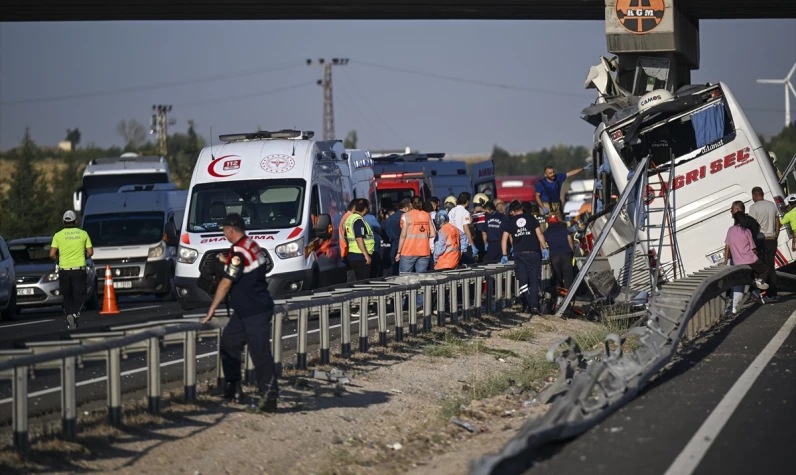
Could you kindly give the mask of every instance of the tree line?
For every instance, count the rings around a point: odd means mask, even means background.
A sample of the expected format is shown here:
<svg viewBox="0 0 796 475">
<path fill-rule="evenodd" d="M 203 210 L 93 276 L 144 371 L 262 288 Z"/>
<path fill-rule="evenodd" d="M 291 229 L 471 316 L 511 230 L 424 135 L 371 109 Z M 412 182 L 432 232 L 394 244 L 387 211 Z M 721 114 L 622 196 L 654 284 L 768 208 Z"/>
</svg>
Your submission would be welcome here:
<svg viewBox="0 0 796 475">
<path fill-rule="evenodd" d="M 92 144 L 80 148 L 81 134 L 78 128 L 67 130 L 65 140 L 71 143 L 71 151 L 38 146 L 27 128 L 18 147 L 0 153 L 0 159 L 14 164 L 13 173 L 0 175 L 0 236 L 7 240 L 25 237 L 48 236 L 60 229 L 62 216 L 65 211 L 73 208 L 72 193 L 80 186 L 84 169 L 91 160 L 103 157 L 117 157 L 126 152 L 132 152 L 144 155 L 158 155 L 156 144 L 147 140 L 147 133 L 141 124 L 134 119 L 120 121 L 116 131 L 124 141 L 124 147 L 114 146 L 105 149 Z M 204 139 L 196 133 L 194 121 L 188 121 L 189 126 L 185 133 L 175 133 L 168 136 L 166 158 L 170 168 L 173 181 L 182 189 L 187 188 L 199 153 L 204 146 Z"/>
</svg>

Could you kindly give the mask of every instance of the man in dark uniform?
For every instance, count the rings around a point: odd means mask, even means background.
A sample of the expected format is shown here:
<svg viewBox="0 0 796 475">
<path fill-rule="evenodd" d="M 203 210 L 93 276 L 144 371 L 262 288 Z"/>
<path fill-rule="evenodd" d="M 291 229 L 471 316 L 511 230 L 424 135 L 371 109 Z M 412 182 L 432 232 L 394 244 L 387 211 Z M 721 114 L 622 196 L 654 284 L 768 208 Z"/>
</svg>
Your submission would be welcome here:
<svg viewBox="0 0 796 475">
<path fill-rule="evenodd" d="M 228 241 L 233 244 L 227 254 L 224 277 L 219 283 L 212 303 L 202 323 L 206 323 L 212 319 L 215 311 L 229 293 L 230 305 L 234 311 L 222 334 L 220 343 L 221 361 L 226 382 L 225 398 L 238 401 L 242 400 L 241 378 L 241 355 L 244 345 L 248 345 L 250 355 L 255 367 L 255 375 L 259 394 L 258 409 L 265 412 L 277 412 L 278 384 L 276 366 L 271 352 L 270 339 L 274 303 L 268 291 L 266 276 L 269 258 L 254 240 L 245 235 L 245 223 L 239 214 L 231 213 L 223 220 L 223 232 Z"/>
<path fill-rule="evenodd" d="M 483 263 L 495 263 L 499 262 L 502 255 L 501 242 L 503 237 L 503 233 L 506 231 L 507 217 L 503 214 L 497 211 L 495 205 L 491 202 L 487 202 L 484 206 L 486 215 L 485 224 L 481 229 L 486 253 Z"/>
<path fill-rule="evenodd" d="M 508 264 L 508 243 L 510 237 L 514 247 L 515 272 L 520 285 L 520 296 L 528 305 L 532 315 L 540 315 L 539 302 L 539 288 L 541 277 L 541 267 L 543 259 L 549 259 L 549 253 L 545 239 L 538 222 L 534 217 L 524 214 L 522 203 L 515 199 L 510 205 L 510 216 L 506 230 L 503 235 L 502 244 L 503 255 L 500 263 Z"/>
</svg>

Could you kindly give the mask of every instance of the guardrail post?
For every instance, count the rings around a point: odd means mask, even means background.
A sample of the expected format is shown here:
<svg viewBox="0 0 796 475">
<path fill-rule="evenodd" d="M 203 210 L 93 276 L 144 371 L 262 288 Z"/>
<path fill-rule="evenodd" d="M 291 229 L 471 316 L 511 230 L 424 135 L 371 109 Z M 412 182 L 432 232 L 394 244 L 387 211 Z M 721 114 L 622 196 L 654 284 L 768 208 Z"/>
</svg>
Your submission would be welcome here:
<svg viewBox="0 0 796 475">
<path fill-rule="evenodd" d="M 369 347 L 368 340 L 368 314 L 369 298 L 365 296 L 360 298 L 360 305 L 359 336 L 359 352 L 367 352 Z"/>
<path fill-rule="evenodd" d="M 512 272 L 508 270 L 505 274 L 506 286 L 505 284 L 506 294 L 506 307 L 510 308 L 514 306 L 513 297 L 513 291 L 514 283 L 512 277 Z"/>
<path fill-rule="evenodd" d="M 387 347 L 387 334 L 386 295 L 380 295 L 378 298 L 378 320 L 379 342 L 380 346 Z M 416 305 L 416 302 L 410 302 L 409 305 Z"/>
<path fill-rule="evenodd" d="M 183 364 L 184 374 L 184 401 L 187 403 L 193 403 L 196 399 L 196 331 L 186 331 L 184 343 L 184 360 Z"/>
<path fill-rule="evenodd" d="M 277 366 L 280 366 L 282 362 L 282 345 L 283 319 L 286 314 L 279 313 L 274 316 L 272 324 L 272 352 L 274 361 Z"/>
<path fill-rule="evenodd" d="M 320 308 L 320 345 L 321 343 L 320 356 L 321 364 L 330 364 L 330 339 L 329 316 L 329 305 L 322 305 Z"/>
<path fill-rule="evenodd" d="M 29 452 L 28 425 L 28 372 L 29 368 L 26 366 L 20 366 L 13 369 L 13 381 L 12 385 L 13 397 L 13 433 L 14 445 L 17 451 L 24 456 Z"/>
<path fill-rule="evenodd" d="M 299 312 L 297 349 L 297 367 L 302 370 L 307 368 L 307 334 L 308 326 L 309 308 L 302 308 Z"/>
<path fill-rule="evenodd" d="M 483 294 L 484 276 L 477 276 L 475 280 L 475 300 L 474 304 L 475 316 L 479 318 L 482 314 L 483 306 Z"/>
<path fill-rule="evenodd" d="M 107 381 L 107 395 L 108 417 L 108 423 L 112 426 L 117 427 L 121 425 L 122 421 L 121 392 L 121 348 L 112 348 L 108 350 L 106 367 Z"/>
<path fill-rule="evenodd" d="M 62 360 L 61 377 L 61 392 L 62 434 L 63 438 L 70 441 L 75 440 L 77 436 L 77 417 L 76 413 L 77 409 L 76 392 L 76 357 L 67 357 Z"/>
<path fill-rule="evenodd" d="M 147 362 L 148 385 L 147 389 L 149 414 L 158 414 L 160 410 L 161 380 L 160 373 L 160 344 L 159 337 L 149 338 L 149 344 L 147 350 Z"/>
<path fill-rule="evenodd" d="M 497 278 L 496 279 L 497 274 L 493 274 L 486 277 L 487 284 L 486 295 L 486 305 L 485 312 L 487 315 L 491 315 L 495 309 L 495 300 L 494 298 L 496 282 Z"/>
<path fill-rule="evenodd" d="M 249 349 L 249 345 L 247 344 L 244 349 L 244 359 L 245 363 L 244 368 L 244 375 L 243 384 L 247 386 L 254 386 L 256 378 L 253 361 Z"/>
<path fill-rule="evenodd" d="M 458 317 L 459 316 L 458 309 L 458 299 L 459 285 L 460 281 L 458 279 L 450 282 L 450 297 L 451 323 L 455 325 L 459 324 Z"/>
<path fill-rule="evenodd" d="M 393 303 L 395 318 L 395 335 L 396 341 L 403 341 L 404 322 L 401 302 L 402 292 L 395 292 L 393 295 Z M 415 334 L 417 330 L 416 317 L 417 305 L 409 305 L 410 313 L 410 333 Z M 415 312 L 411 312 L 413 308 Z M 413 326 L 415 330 L 412 330 Z"/>
<path fill-rule="evenodd" d="M 221 361 L 221 338 L 222 330 L 217 328 L 216 343 L 216 381 L 218 389 L 224 387 L 224 378 Z"/>
<path fill-rule="evenodd" d="M 465 322 L 469 321 L 471 318 L 471 304 L 470 289 L 471 283 L 470 278 L 465 278 L 463 281 L 463 318 Z"/>
<path fill-rule="evenodd" d="M 423 285 L 423 292 L 424 296 L 423 305 L 423 328 L 424 332 L 430 332 L 432 328 L 432 311 L 433 297 L 432 295 L 433 291 L 431 285 Z M 417 298 L 417 289 L 410 290 L 410 298 Z"/>
<path fill-rule="evenodd" d="M 438 326 L 445 326 L 445 313 L 446 293 L 445 284 L 443 283 L 437 285 L 437 314 Z"/>
<path fill-rule="evenodd" d="M 346 357 L 351 355 L 351 300 L 345 300 L 341 305 L 341 355 Z"/>
<path fill-rule="evenodd" d="M 498 310 L 502 311 L 504 307 L 503 306 L 504 290 L 503 292 L 504 284 L 504 274 L 505 273 L 501 272 L 495 275 L 496 283 L 496 288 L 494 302 Z"/>
<path fill-rule="evenodd" d="M 518 279 L 514 270 L 512 270 L 511 273 L 512 275 L 512 279 L 514 283 L 514 306 L 521 304 L 520 293 L 520 289 L 519 291 L 520 286 L 519 279 Z"/>
</svg>

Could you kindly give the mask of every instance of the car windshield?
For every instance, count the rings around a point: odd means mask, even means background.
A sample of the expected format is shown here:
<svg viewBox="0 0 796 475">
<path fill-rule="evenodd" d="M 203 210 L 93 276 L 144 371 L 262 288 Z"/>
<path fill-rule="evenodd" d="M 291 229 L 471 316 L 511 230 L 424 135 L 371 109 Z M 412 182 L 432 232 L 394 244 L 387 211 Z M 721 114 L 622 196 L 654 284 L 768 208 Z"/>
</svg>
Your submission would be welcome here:
<svg viewBox="0 0 796 475">
<path fill-rule="evenodd" d="M 103 175 L 91 175 L 83 177 L 83 186 L 86 198 L 91 195 L 106 193 L 116 193 L 120 187 L 128 185 L 139 185 L 164 184 L 169 182 L 168 174 L 163 173 L 137 173 L 133 174 Z"/>
<path fill-rule="evenodd" d="M 137 213 L 127 213 L 92 215 L 86 215 L 83 224 L 83 228 L 88 234 L 94 246 L 135 245 L 154 244 L 159 242 L 163 239 L 164 229 L 164 212 L 139 212 Z"/>
<path fill-rule="evenodd" d="M 299 179 L 270 179 L 266 180 L 249 180 L 208 183 L 195 185 L 192 189 L 188 224 L 188 232 L 221 231 L 224 218 L 231 213 L 239 213 L 244 220 L 247 230 L 280 229 L 295 227 L 301 224 L 302 220 L 306 181 Z"/>
<path fill-rule="evenodd" d="M 11 255 L 16 265 L 47 263 L 53 262 L 49 257 L 50 248 L 51 248 L 49 241 L 48 243 L 13 244 L 8 246 Z"/>
</svg>

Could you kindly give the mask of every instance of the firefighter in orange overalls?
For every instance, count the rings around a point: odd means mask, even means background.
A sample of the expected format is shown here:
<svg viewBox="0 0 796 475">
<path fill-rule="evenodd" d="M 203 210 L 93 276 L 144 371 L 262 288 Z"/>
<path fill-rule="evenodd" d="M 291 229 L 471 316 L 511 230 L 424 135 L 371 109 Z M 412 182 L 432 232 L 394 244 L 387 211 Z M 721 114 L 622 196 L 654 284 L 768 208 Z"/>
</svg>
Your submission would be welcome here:
<svg viewBox="0 0 796 475">
<path fill-rule="evenodd" d="M 447 211 L 441 210 L 436 213 L 436 223 L 439 228 L 437 238 L 434 245 L 434 250 L 435 270 L 449 270 L 457 268 L 459 264 L 461 256 L 460 241 L 460 234 L 457 228 L 450 223 Z"/>
<path fill-rule="evenodd" d="M 422 210 L 423 202 L 420 196 L 414 196 L 411 201 L 412 209 L 401 217 L 401 226 L 402 230 L 398 246 L 398 251 L 396 255 L 396 260 L 399 264 L 399 274 L 412 273 L 424 273 L 428 271 L 431 257 L 431 248 L 429 240 L 436 238 L 436 231 L 428 213 Z"/>
</svg>

